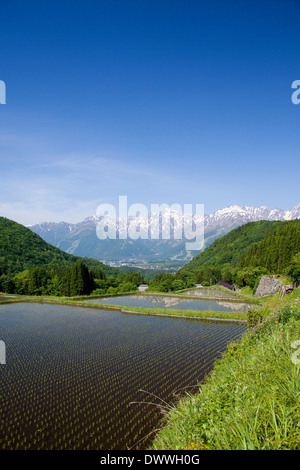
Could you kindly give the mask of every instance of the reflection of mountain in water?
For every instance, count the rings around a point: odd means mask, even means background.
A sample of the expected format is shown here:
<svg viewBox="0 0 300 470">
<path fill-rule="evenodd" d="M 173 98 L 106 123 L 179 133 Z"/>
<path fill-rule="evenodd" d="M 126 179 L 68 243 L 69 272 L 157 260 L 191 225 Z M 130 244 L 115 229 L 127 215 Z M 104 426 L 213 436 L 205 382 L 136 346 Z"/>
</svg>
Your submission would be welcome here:
<svg viewBox="0 0 300 470">
<path fill-rule="evenodd" d="M 156 295 L 131 295 L 112 297 L 108 298 L 94 299 L 89 302 L 131 307 L 156 308 L 186 310 L 194 310 L 207 311 L 211 310 L 233 312 L 246 310 L 250 307 L 244 302 L 219 301 L 210 299 L 200 298 L 192 298 L 164 296 Z"/>
<path fill-rule="evenodd" d="M 243 310 L 247 310 L 252 307 L 251 306 L 250 304 L 245 304 L 237 302 L 236 303 L 230 302 L 225 302 L 217 301 L 218 305 L 228 308 L 229 308 L 232 310 L 239 311 Z"/>
<path fill-rule="evenodd" d="M 163 303 L 166 308 L 174 307 L 178 305 L 184 303 L 184 304 L 189 303 L 191 304 L 191 308 L 195 308 L 203 311 L 203 304 L 197 305 L 197 300 L 184 298 L 184 299 L 175 298 L 167 297 L 151 297 L 150 301 L 154 303 Z M 214 308 L 214 305 L 217 305 L 229 311 L 240 311 L 247 310 L 252 306 L 246 303 L 234 302 L 227 302 L 229 301 L 224 302 L 215 300 L 214 302 L 206 301 L 209 308 Z M 205 302 L 204 298 L 202 302 Z"/>
<path fill-rule="evenodd" d="M 127 296 L 116 299 L 111 298 L 108 300 L 103 299 L 103 303 L 112 303 L 121 305 L 142 307 L 159 308 L 166 308 L 164 309 L 176 308 L 180 310 L 202 310 L 238 311 L 247 310 L 248 306 L 247 304 L 238 302 L 233 303 L 233 302 L 210 300 L 195 298 L 194 299 L 164 296 L 154 295 L 148 296 L 136 295 L 134 296 Z"/>
<path fill-rule="evenodd" d="M 188 291 L 185 292 L 186 295 L 208 296 L 213 297 L 235 297 L 235 294 L 229 291 L 227 292 L 217 289 L 208 289 L 198 288 L 196 289 L 192 289 Z"/>
<path fill-rule="evenodd" d="M 186 303 L 191 302 L 195 302 L 195 300 L 193 299 L 180 298 L 172 297 L 152 296 L 150 297 L 146 297 L 148 298 L 146 299 L 155 304 L 155 303 L 159 303 L 159 304 L 163 303 L 166 308 L 169 308 L 177 305 L 183 302 Z M 135 296 L 144 301 L 145 297 L 141 296 Z"/>
</svg>

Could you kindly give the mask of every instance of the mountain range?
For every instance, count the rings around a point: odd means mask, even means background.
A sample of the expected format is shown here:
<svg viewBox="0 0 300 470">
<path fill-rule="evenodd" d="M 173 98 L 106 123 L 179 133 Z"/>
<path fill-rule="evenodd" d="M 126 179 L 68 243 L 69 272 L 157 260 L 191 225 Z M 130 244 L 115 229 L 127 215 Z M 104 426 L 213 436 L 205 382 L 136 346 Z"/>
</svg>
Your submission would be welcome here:
<svg viewBox="0 0 300 470">
<path fill-rule="evenodd" d="M 160 213 L 158 229 L 159 237 L 146 239 L 138 238 L 119 239 L 119 227 L 127 225 L 127 229 L 131 226 L 139 227 L 138 231 L 142 233 L 149 231 L 150 221 L 149 217 L 136 216 L 130 218 L 126 221 L 112 218 L 107 216 L 91 216 L 78 223 L 73 224 L 65 222 L 45 222 L 34 225 L 27 226 L 47 242 L 66 252 L 77 256 L 93 258 L 108 264 L 115 262 L 122 263 L 145 261 L 153 262 L 160 261 L 181 260 L 186 262 L 194 258 L 200 251 L 186 251 L 186 238 L 176 239 L 175 234 L 176 227 L 183 227 L 184 223 L 193 224 L 193 227 L 203 219 L 191 214 L 183 214 L 174 210 L 166 209 Z M 271 209 L 266 206 L 254 207 L 234 205 L 218 210 L 211 214 L 204 215 L 205 248 L 211 245 L 214 241 L 235 228 L 247 223 L 263 220 L 276 221 L 300 219 L 300 203 L 289 210 Z M 116 227 L 116 239 L 99 239 L 96 232 L 100 224 L 106 224 L 108 230 Z M 170 228 L 170 239 L 162 239 L 162 234 L 168 229 L 167 224 Z"/>
</svg>

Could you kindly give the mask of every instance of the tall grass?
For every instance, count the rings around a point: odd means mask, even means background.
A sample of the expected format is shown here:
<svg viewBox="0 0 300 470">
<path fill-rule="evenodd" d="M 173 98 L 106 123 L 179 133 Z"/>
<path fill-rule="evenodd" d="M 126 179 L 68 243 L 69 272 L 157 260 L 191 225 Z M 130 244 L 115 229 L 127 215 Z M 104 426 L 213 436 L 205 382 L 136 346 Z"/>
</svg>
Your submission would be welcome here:
<svg viewBox="0 0 300 470">
<path fill-rule="evenodd" d="M 253 450 L 300 449 L 300 364 L 293 363 L 292 356 L 295 351 L 291 345 L 296 340 L 300 340 L 300 310 L 295 295 L 291 304 L 279 308 L 255 326 L 249 329 L 240 342 L 230 344 L 227 351 L 216 364 L 212 373 L 201 387 L 196 395 L 187 395 L 166 415 L 163 427 L 153 442 L 152 449 L 174 449 Z M 265 311 L 273 312 L 271 307 Z"/>
</svg>

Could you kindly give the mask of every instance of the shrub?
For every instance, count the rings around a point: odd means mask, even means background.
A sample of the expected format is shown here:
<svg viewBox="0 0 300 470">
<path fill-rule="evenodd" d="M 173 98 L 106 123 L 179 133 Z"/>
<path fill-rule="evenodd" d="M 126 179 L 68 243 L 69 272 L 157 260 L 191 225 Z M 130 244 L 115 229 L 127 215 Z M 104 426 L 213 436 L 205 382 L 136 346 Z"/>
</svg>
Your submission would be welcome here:
<svg viewBox="0 0 300 470">
<path fill-rule="evenodd" d="M 300 319 L 300 308 L 294 305 L 287 305 L 279 309 L 278 314 L 278 320 L 282 323 L 288 323 L 292 317 L 293 318 L 299 321 Z"/>
<path fill-rule="evenodd" d="M 96 288 L 98 289 L 93 290 L 91 294 L 92 295 L 104 295 L 106 294 L 106 290 L 101 288 Z"/>
<path fill-rule="evenodd" d="M 257 308 L 255 309 L 249 309 L 247 313 L 247 316 L 248 326 L 251 328 L 255 326 L 260 322 L 262 321 L 263 317 L 263 313 L 262 309 Z"/>
</svg>

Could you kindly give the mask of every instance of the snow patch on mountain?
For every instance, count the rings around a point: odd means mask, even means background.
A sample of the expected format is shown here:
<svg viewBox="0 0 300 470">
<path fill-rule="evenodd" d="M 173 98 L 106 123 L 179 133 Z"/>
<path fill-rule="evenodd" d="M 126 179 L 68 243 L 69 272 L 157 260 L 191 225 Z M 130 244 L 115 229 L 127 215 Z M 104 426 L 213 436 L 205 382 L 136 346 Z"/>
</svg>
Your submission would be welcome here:
<svg viewBox="0 0 300 470">
<path fill-rule="evenodd" d="M 143 259 L 143 257 L 161 259 L 185 258 L 187 253 L 184 247 L 184 226 L 193 227 L 203 222 L 203 218 L 197 215 L 184 213 L 169 208 L 164 210 L 159 214 L 149 214 L 145 216 L 128 217 L 128 219 L 115 219 L 111 217 L 93 215 L 76 224 L 72 224 L 65 222 L 56 223 L 52 222 L 45 222 L 28 227 L 48 242 L 68 252 L 71 248 L 73 254 L 80 256 L 85 256 L 97 259 L 117 259 L 134 258 Z M 240 205 L 231 205 L 204 216 L 204 228 L 206 247 L 216 239 L 243 224 L 263 220 L 276 221 L 292 220 L 300 218 L 300 203 L 289 210 L 283 210 L 278 208 L 272 209 L 266 206 L 255 207 Z M 112 229 L 116 228 L 116 240 L 98 240 L 96 232 L 97 227 L 100 221 L 106 224 L 108 228 Z M 130 230 L 135 233 L 148 234 L 147 238 L 130 239 Z M 129 234 L 127 240 L 119 239 L 119 232 L 126 233 L 127 229 Z M 175 236 L 182 230 L 182 239 Z"/>
</svg>

